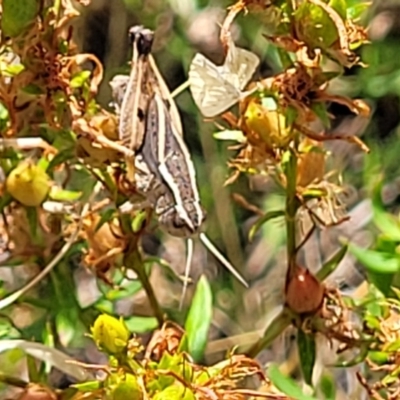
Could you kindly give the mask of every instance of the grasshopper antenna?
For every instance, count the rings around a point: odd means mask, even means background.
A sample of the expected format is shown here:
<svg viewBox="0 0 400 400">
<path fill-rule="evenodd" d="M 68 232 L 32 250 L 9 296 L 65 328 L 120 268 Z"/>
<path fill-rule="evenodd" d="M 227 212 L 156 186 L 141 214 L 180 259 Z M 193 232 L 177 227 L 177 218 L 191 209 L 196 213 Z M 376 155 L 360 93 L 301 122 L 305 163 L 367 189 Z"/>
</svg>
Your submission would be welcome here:
<svg viewBox="0 0 400 400">
<path fill-rule="evenodd" d="M 236 279 L 242 283 L 247 289 L 248 284 L 245 280 L 239 273 L 232 265 L 221 253 L 210 240 L 203 232 L 199 234 L 200 239 L 207 249 L 226 267 L 230 273 L 232 273 Z"/>
<path fill-rule="evenodd" d="M 190 270 L 191 265 L 193 258 L 193 256 L 194 242 L 192 238 L 188 238 L 187 241 L 187 255 L 185 268 L 184 277 L 183 289 L 182 292 L 179 306 L 179 310 L 183 309 L 182 308 L 184 299 L 186 295 L 187 288 Z"/>
</svg>

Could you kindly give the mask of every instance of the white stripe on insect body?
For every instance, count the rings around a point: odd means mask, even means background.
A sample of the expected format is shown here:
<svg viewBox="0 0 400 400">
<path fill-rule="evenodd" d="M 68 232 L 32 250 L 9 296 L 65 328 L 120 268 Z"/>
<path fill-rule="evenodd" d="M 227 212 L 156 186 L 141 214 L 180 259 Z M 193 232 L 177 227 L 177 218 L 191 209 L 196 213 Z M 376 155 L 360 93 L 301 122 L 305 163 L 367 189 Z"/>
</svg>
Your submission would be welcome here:
<svg viewBox="0 0 400 400">
<path fill-rule="evenodd" d="M 189 155 L 184 143 L 180 136 L 177 132 L 168 112 L 164 100 L 156 93 L 149 103 L 146 122 L 146 132 L 142 146 L 138 151 L 138 159 L 137 171 L 141 168 L 140 163 L 144 161 L 151 172 L 153 177 L 157 179 L 157 184 L 144 194 L 155 210 L 161 225 L 170 233 L 175 236 L 186 237 L 199 232 L 205 217 L 205 213 L 201 208 L 195 179 L 193 177 L 194 166 L 190 157 L 185 157 L 185 153 Z M 138 173 L 137 180 L 148 179 Z M 170 202 L 169 207 L 164 205 L 167 198 Z M 141 188 L 146 186 L 140 183 Z"/>
</svg>

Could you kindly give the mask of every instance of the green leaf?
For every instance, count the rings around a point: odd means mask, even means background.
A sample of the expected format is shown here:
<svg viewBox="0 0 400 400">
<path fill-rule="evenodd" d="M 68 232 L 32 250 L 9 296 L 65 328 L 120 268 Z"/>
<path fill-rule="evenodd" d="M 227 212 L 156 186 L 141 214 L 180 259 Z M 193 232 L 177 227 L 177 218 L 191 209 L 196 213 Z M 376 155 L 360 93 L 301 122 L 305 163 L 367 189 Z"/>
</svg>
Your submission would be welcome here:
<svg viewBox="0 0 400 400">
<path fill-rule="evenodd" d="M 380 292 L 386 296 L 388 296 L 392 297 L 392 287 L 394 279 L 397 274 L 393 274 L 368 272 L 368 282 L 373 284 Z"/>
<path fill-rule="evenodd" d="M 27 369 L 28 371 L 29 382 L 40 382 L 40 371 L 39 373 L 40 364 L 39 366 L 33 356 L 27 355 L 26 358 Z"/>
<path fill-rule="evenodd" d="M 293 314 L 287 308 L 283 308 L 281 312 L 272 320 L 265 330 L 262 337 L 260 339 L 249 351 L 250 356 L 254 357 L 261 351 L 272 343 L 274 339 L 280 335 L 292 322 L 293 318 Z"/>
<path fill-rule="evenodd" d="M 10 77 L 14 77 L 20 73 L 25 69 L 25 66 L 22 64 L 7 64 L 2 70 L 1 72 L 5 75 L 4 76 Z"/>
<path fill-rule="evenodd" d="M 73 160 L 75 157 L 74 149 L 70 148 L 62 151 L 56 154 L 51 160 L 48 166 L 47 171 L 50 172 L 57 166 L 67 161 Z"/>
<path fill-rule="evenodd" d="M 336 398 L 336 384 L 331 376 L 325 375 L 323 375 L 320 380 L 319 382 L 319 386 L 321 391 L 324 396 L 325 400 L 335 400 Z"/>
<path fill-rule="evenodd" d="M 132 228 L 132 230 L 134 233 L 138 233 L 142 228 L 143 227 L 143 223 L 146 221 L 147 215 L 146 211 L 139 211 L 134 217 L 131 224 Z"/>
<path fill-rule="evenodd" d="M 134 316 L 124 320 L 125 323 L 130 332 L 141 334 L 147 332 L 152 331 L 158 327 L 158 322 L 156 318 L 154 317 L 142 317 Z"/>
<path fill-rule="evenodd" d="M 297 339 L 298 349 L 300 362 L 300 366 L 303 374 L 304 379 L 307 384 L 311 386 L 312 384 L 312 375 L 316 357 L 316 344 L 314 335 L 310 334 L 306 334 L 303 330 L 298 330 Z"/>
<path fill-rule="evenodd" d="M 91 72 L 86 70 L 84 70 L 80 72 L 73 77 L 70 82 L 70 87 L 76 89 L 82 87 L 89 78 L 91 74 Z"/>
<path fill-rule="evenodd" d="M 311 396 L 304 394 L 301 389 L 293 380 L 286 376 L 282 374 L 276 364 L 272 364 L 268 369 L 268 375 L 274 386 L 278 388 L 282 392 L 294 399 L 299 400 L 318 400 Z"/>
<path fill-rule="evenodd" d="M 329 49 L 338 39 L 339 37 L 338 29 L 331 17 L 323 8 L 318 5 L 307 2 L 302 2 L 294 14 L 294 16 L 298 38 L 306 43 L 311 49 L 318 48 L 325 50 Z"/>
<path fill-rule="evenodd" d="M 31 235 L 33 239 L 37 240 L 38 239 L 37 235 L 38 231 L 37 232 L 38 222 L 38 216 L 37 211 L 35 207 L 26 207 L 26 215 L 27 217 Z"/>
<path fill-rule="evenodd" d="M 100 219 L 97 224 L 95 228 L 96 233 L 105 223 L 110 222 L 111 222 L 114 217 L 115 213 L 116 210 L 112 208 L 106 210 L 99 215 L 101 215 Z"/>
<path fill-rule="evenodd" d="M 0 212 L 3 212 L 4 208 L 8 206 L 13 200 L 12 196 L 8 193 L 7 192 L 2 196 L 0 198 Z"/>
<path fill-rule="evenodd" d="M 32 83 L 27 85 L 22 88 L 22 91 L 27 94 L 34 95 L 40 95 L 45 94 L 45 92 L 42 87 L 39 86 Z"/>
<path fill-rule="evenodd" d="M 185 329 L 188 339 L 188 348 L 189 352 L 195 361 L 200 361 L 203 355 L 207 340 L 208 331 L 212 320 L 212 294 L 210 286 L 205 276 L 202 275 L 197 285 L 193 299 L 185 324 Z"/>
<path fill-rule="evenodd" d="M 382 186 L 381 181 L 373 190 L 372 198 L 373 214 L 373 219 L 375 224 L 381 231 L 381 232 L 394 241 L 400 241 L 400 221 L 392 215 L 385 211 L 383 203 L 381 199 L 381 192 Z"/>
<path fill-rule="evenodd" d="M 83 383 L 72 384 L 71 387 L 75 388 L 81 392 L 91 392 L 101 388 L 102 383 L 101 381 L 93 380 L 92 381 L 82 382 Z"/>
<path fill-rule="evenodd" d="M 75 191 L 65 190 L 59 188 L 53 187 L 49 195 L 50 199 L 55 200 L 53 201 L 70 202 L 77 200 L 82 196 L 82 192 Z"/>
<path fill-rule="evenodd" d="M 134 295 L 142 289 L 142 285 L 140 281 L 138 280 L 134 280 L 136 281 L 131 282 L 125 287 L 116 289 L 112 289 L 110 290 L 105 294 L 105 298 L 111 301 L 115 301 L 123 299 Z"/>
<path fill-rule="evenodd" d="M 375 273 L 386 274 L 393 274 L 399 271 L 400 267 L 399 258 L 393 254 L 389 253 L 380 252 L 359 247 L 354 244 L 349 244 L 348 248 L 350 253 L 354 255 L 358 261 L 362 263 L 368 271 Z"/>
<path fill-rule="evenodd" d="M 326 261 L 316 275 L 317 279 L 320 281 L 322 281 L 328 277 L 337 267 L 340 263 L 344 257 L 348 249 L 348 245 L 344 244 L 328 261 Z"/>
<path fill-rule="evenodd" d="M 284 127 L 288 128 L 292 127 L 293 124 L 296 120 L 298 116 L 298 112 L 296 108 L 290 105 L 289 105 L 285 114 L 286 120 L 286 126 Z"/>
<path fill-rule="evenodd" d="M 349 18 L 353 20 L 357 19 L 371 6 L 371 2 L 369 1 L 363 2 L 359 2 L 359 0 L 355 3 L 355 4 L 347 8 L 347 14 Z"/>
<path fill-rule="evenodd" d="M 367 345 L 362 345 L 357 356 L 352 359 L 348 361 L 340 362 L 335 364 L 335 367 L 344 368 L 348 368 L 359 364 L 363 362 L 367 356 L 368 354 L 369 346 Z"/>
<path fill-rule="evenodd" d="M 2 5 L 2 14 L 1 25 L 2 33 L 7 36 L 13 37 L 17 36 L 22 33 L 27 26 L 34 20 L 39 11 L 39 2 L 36 0 L 3 0 Z"/>
<path fill-rule="evenodd" d="M 345 21 L 347 17 L 347 5 L 346 0 L 330 0 L 328 4 L 331 7 L 338 13 L 341 18 Z"/>
<path fill-rule="evenodd" d="M 276 210 L 268 212 L 264 215 L 265 216 L 260 217 L 251 228 L 248 235 L 250 242 L 254 237 L 255 235 L 262 226 L 267 222 L 275 218 L 281 217 L 285 215 L 285 211 L 283 210 Z"/>
</svg>

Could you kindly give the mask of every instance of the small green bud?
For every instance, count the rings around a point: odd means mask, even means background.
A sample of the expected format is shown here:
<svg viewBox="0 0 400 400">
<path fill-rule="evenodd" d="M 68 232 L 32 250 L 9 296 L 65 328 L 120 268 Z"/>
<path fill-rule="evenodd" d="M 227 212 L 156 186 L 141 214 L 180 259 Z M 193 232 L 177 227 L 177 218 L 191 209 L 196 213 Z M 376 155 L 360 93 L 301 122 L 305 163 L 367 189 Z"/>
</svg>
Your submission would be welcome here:
<svg viewBox="0 0 400 400">
<path fill-rule="evenodd" d="M 110 400 L 143 400 L 143 394 L 135 376 L 131 374 L 127 374 L 123 376 L 114 376 L 112 377 L 115 382 L 109 389 L 107 399 Z"/>
<path fill-rule="evenodd" d="M 115 318 L 109 315 L 103 314 L 97 318 L 91 330 L 94 339 L 99 349 L 113 355 L 122 353 L 127 347 L 130 333 L 122 319 Z"/>
<path fill-rule="evenodd" d="M 35 207 L 40 205 L 46 198 L 49 192 L 51 184 L 50 179 L 44 170 L 28 161 L 23 161 L 13 170 L 9 174 L 6 181 L 6 187 L 9 194 L 25 206 Z"/>
</svg>

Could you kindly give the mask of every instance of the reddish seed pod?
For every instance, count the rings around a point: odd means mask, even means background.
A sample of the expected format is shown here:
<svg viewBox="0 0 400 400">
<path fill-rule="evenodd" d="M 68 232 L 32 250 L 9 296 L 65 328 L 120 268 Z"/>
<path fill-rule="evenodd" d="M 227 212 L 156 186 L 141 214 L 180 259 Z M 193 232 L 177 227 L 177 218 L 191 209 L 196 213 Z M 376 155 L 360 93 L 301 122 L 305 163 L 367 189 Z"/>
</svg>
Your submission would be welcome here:
<svg viewBox="0 0 400 400">
<path fill-rule="evenodd" d="M 293 275 L 288 284 L 286 290 L 286 303 L 291 310 L 299 314 L 308 313 L 314 313 L 321 307 L 324 296 L 324 287 L 321 282 L 304 267 L 297 266 L 295 274 Z"/>
</svg>

